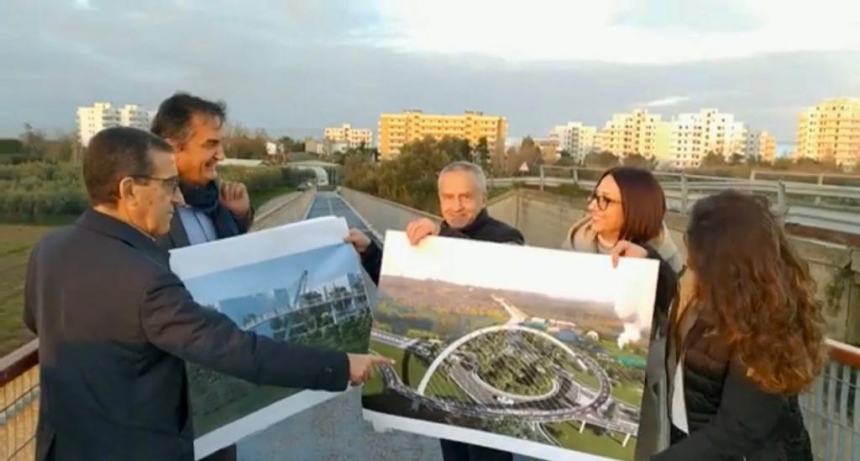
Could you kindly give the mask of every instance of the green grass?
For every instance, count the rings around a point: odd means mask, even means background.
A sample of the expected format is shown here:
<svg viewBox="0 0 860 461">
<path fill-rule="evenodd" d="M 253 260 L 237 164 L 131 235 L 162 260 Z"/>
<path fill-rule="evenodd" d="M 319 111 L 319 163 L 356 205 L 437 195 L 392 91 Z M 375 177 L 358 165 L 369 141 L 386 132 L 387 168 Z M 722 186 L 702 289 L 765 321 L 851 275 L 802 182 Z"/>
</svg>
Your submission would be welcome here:
<svg viewBox="0 0 860 461">
<path fill-rule="evenodd" d="M 613 386 L 612 391 L 612 396 L 621 401 L 637 407 L 641 406 L 642 394 L 642 386 L 640 383 L 632 382 L 622 382 L 621 385 Z"/>
<path fill-rule="evenodd" d="M 283 186 L 270 189 L 264 191 L 252 193 L 250 195 L 252 207 L 257 210 L 268 201 L 276 197 L 295 191 L 296 189 L 290 186 Z"/>
<path fill-rule="evenodd" d="M 449 392 L 438 393 L 434 395 L 440 396 L 467 402 L 472 400 L 466 394 L 443 373 L 437 371 L 431 379 L 427 389 L 443 389 Z M 370 345 L 370 350 L 375 353 L 394 359 L 396 363 L 394 366 L 399 375 L 404 358 L 404 354 L 402 349 L 379 342 L 371 340 Z M 408 371 L 410 387 L 417 389 L 418 385 L 426 372 L 427 368 L 417 357 L 411 356 L 409 363 L 409 367 Z M 382 384 L 381 379 L 377 374 L 373 379 L 365 383 L 363 390 L 364 395 L 373 395 L 382 392 Z"/>
<path fill-rule="evenodd" d="M 578 367 L 575 366 L 567 368 L 575 378 L 577 382 L 585 386 L 595 390 L 599 390 L 599 381 L 596 376 L 591 373 L 587 371 L 581 371 Z"/>
<path fill-rule="evenodd" d="M 601 436 L 596 434 L 593 428 L 588 425 L 581 435 L 579 432 L 579 423 L 554 423 L 545 425 L 548 428 L 552 427 L 561 433 L 556 437 L 563 447 L 607 457 L 626 460 L 632 460 L 634 455 L 636 438 L 631 438 L 626 447 L 622 447 L 623 435 L 607 433 Z"/>
<path fill-rule="evenodd" d="M 29 255 L 32 246 L 52 227 L 21 225 L 0 225 L 0 356 L 6 355 L 13 350 L 31 340 L 34 336 L 24 327 L 22 319 L 24 282 Z"/>
</svg>

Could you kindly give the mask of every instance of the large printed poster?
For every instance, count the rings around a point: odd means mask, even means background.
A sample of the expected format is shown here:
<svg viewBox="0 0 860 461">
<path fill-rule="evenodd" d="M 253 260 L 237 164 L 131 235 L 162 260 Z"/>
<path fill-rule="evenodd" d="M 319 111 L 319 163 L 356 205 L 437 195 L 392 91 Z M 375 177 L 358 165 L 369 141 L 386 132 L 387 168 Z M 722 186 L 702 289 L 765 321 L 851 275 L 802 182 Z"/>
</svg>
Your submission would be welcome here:
<svg viewBox="0 0 860 461">
<path fill-rule="evenodd" d="M 393 367 L 384 367 L 378 377 L 364 385 L 363 402 L 365 416 L 378 430 L 394 429 L 476 444 L 547 459 L 604 460 L 633 458 L 639 419 L 658 267 L 657 261 L 625 258 L 613 269 L 610 257 L 431 236 L 414 248 L 400 231 L 387 233 L 384 257 L 370 346 L 371 351 L 397 360 Z"/>
<path fill-rule="evenodd" d="M 370 298 L 355 249 L 342 242 L 348 227 L 342 218 L 324 217 L 232 238 L 171 251 L 171 268 L 183 281 L 198 303 L 224 313 L 243 329 L 259 334 L 300 344 L 328 347 L 348 352 L 366 352 L 371 328 Z M 338 394 L 333 393 L 260 386 L 188 363 L 189 389 L 195 432 L 195 451 L 198 459 L 290 416 Z"/>
</svg>

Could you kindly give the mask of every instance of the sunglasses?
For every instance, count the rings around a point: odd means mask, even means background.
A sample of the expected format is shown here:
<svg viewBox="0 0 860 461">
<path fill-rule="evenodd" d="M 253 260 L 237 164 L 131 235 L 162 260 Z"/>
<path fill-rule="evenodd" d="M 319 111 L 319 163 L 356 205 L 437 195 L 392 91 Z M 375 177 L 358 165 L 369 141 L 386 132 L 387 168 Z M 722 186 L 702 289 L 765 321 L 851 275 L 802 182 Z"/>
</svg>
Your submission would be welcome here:
<svg viewBox="0 0 860 461">
<path fill-rule="evenodd" d="M 610 198 L 604 195 L 599 195 L 595 192 L 593 192 L 589 195 L 588 202 L 595 201 L 598 209 L 601 211 L 605 211 L 611 203 L 621 203 L 621 201 Z"/>
</svg>

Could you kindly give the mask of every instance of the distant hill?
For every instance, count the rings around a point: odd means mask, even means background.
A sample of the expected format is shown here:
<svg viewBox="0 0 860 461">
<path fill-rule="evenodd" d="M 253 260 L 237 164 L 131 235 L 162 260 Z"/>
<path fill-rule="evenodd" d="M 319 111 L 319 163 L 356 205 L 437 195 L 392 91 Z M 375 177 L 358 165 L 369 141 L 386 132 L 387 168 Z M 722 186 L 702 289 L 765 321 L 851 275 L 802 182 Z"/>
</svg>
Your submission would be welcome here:
<svg viewBox="0 0 860 461">
<path fill-rule="evenodd" d="M 509 303 L 515 306 L 528 316 L 575 322 L 581 321 L 585 317 L 613 322 L 618 321 L 611 303 L 556 298 L 536 293 L 468 286 L 437 280 L 419 280 L 403 277 L 386 276 L 381 280 L 379 292 L 382 299 L 389 298 L 398 304 L 418 309 L 431 309 L 441 314 L 472 315 L 498 315 L 499 311 L 506 317 L 508 315 L 502 306 L 493 300 L 492 296 L 502 297 Z"/>
</svg>

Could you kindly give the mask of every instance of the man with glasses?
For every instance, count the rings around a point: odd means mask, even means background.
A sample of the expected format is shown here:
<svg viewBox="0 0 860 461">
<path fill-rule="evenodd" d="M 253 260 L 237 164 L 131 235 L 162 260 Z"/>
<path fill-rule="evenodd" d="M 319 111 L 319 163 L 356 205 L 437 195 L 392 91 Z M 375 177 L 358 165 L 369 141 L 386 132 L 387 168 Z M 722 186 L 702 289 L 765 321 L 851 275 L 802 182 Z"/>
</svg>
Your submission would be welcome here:
<svg viewBox="0 0 860 461">
<path fill-rule="evenodd" d="M 169 267 L 167 253 L 156 245 L 155 238 L 167 232 L 179 197 L 177 171 L 171 146 L 156 136 L 135 128 L 117 127 L 104 130 L 91 139 L 83 160 L 84 179 L 91 206 L 73 225 L 53 233 L 41 240 L 31 253 L 26 280 L 24 323 L 38 335 L 41 379 L 39 418 L 36 440 L 36 459 L 143 461 L 194 461 L 192 419 L 187 394 L 186 360 L 261 385 L 340 391 L 370 379 L 375 364 L 388 359 L 289 344 L 241 330 L 225 315 L 196 303 Z"/>
</svg>

